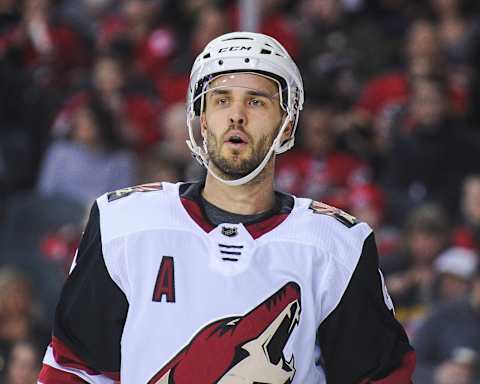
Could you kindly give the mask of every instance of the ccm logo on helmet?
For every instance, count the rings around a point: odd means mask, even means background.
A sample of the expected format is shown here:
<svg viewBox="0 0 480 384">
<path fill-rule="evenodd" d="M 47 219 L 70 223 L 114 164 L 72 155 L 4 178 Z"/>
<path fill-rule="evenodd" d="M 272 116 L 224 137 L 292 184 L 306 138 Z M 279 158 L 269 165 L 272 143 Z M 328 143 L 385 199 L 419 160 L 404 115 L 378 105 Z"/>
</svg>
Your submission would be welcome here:
<svg viewBox="0 0 480 384">
<path fill-rule="evenodd" d="M 251 49 L 253 47 L 249 46 L 250 47 L 242 46 L 233 46 L 229 47 L 222 48 L 217 52 L 221 53 L 229 51 L 247 51 Z"/>
</svg>

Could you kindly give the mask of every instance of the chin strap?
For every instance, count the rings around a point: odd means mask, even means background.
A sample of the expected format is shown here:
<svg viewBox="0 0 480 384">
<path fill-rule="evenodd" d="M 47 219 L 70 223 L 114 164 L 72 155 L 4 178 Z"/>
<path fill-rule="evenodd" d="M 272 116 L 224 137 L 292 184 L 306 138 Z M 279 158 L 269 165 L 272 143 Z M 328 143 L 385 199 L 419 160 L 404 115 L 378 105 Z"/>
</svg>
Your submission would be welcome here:
<svg viewBox="0 0 480 384">
<path fill-rule="evenodd" d="M 208 158 L 205 139 L 203 144 L 204 150 L 194 142 L 193 130 L 191 126 L 191 118 L 187 122 L 190 135 L 190 140 L 185 141 L 197 160 L 201 163 L 214 178 L 223 183 L 230 186 L 237 186 L 245 184 L 252 180 L 260 174 L 267 164 L 274 152 L 280 152 L 280 148 L 282 143 L 281 138 L 287 126 L 293 120 L 289 114 L 285 119 L 278 133 L 269 150 L 260 164 L 252 171 L 248 174 L 238 179 L 232 180 L 227 180 L 222 178 L 212 170 Z"/>
</svg>

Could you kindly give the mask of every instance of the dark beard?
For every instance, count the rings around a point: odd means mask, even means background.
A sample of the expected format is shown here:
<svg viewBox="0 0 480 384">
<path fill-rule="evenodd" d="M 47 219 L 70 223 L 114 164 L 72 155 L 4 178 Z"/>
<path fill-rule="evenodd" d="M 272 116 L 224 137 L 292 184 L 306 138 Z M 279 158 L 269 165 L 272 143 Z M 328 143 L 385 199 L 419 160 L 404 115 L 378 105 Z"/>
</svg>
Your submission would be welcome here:
<svg viewBox="0 0 480 384">
<path fill-rule="evenodd" d="M 208 146 L 207 145 L 209 159 L 218 170 L 223 174 L 226 179 L 233 180 L 238 179 L 247 175 L 257 168 L 268 152 L 273 141 L 266 136 L 261 138 L 255 147 L 251 158 L 235 162 L 222 156 L 220 153 L 220 148 L 214 135 L 209 130 L 207 134 Z"/>
</svg>

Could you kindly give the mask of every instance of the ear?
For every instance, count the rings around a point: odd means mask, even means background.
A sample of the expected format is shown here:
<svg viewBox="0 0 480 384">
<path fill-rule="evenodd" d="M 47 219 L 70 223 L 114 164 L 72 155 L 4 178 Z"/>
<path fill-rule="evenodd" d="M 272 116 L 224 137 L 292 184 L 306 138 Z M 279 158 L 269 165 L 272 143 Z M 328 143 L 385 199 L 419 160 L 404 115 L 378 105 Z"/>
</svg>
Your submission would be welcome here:
<svg viewBox="0 0 480 384">
<path fill-rule="evenodd" d="M 292 121 L 290 121 L 286 127 L 283 133 L 282 138 L 282 142 L 283 142 L 289 139 L 291 136 L 293 130 L 294 122 Z"/>
<path fill-rule="evenodd" d="M 205 113 L 202 113 L 200 116 L 200 122 L 201 134 L 204 139 L 206 138 L 207 134 L 207 125 Z"/>
</svg>

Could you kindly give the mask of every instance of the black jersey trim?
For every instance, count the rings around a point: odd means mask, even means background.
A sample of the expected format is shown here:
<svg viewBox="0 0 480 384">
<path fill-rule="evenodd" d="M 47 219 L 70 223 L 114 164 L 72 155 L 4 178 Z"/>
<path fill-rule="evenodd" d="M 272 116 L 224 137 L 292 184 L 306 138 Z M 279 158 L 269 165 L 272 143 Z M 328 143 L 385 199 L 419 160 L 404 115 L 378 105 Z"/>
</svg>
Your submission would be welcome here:
<svg viewBox="0 0 480 384">
<path fill-rule="evenodd" d="M 53 335 L 62 342 L 77 356 L 87 363 L 89 368 L 101 372 L 119 372 L 121 356 L 120 343 L 128 309 L 128 302 L 124 294 L 111 278 L 108 271 L 103 257 L 100 227 L 100 215 L 97 203 L 94 203 L 86 229 L 81 240 L 76 259 L 76 265 L 65 284 L 56 310 Z"/>
<path fill-rule="evenodd" d="M 377 380 L 384 378 L 400 367 L 405 356 L 413 350 L 403 328 L 394 317 L 393 311 L 389 310 L 384 300 L 381 280 L 378 268 L 378 256 L 373 233 L 365 240 L 360 258 L 349 283 L 338 305 L 321 324 L 318 330 L 317 339 L 320 346 L 322 355 L 321 364 L 325 371 L 328 384 L 356 384 L 366 379 Z"/>
</svg>

